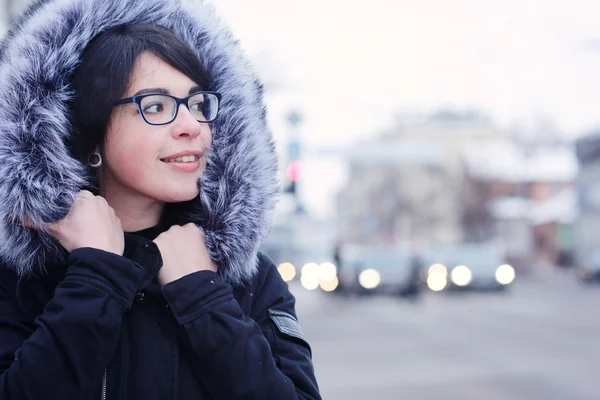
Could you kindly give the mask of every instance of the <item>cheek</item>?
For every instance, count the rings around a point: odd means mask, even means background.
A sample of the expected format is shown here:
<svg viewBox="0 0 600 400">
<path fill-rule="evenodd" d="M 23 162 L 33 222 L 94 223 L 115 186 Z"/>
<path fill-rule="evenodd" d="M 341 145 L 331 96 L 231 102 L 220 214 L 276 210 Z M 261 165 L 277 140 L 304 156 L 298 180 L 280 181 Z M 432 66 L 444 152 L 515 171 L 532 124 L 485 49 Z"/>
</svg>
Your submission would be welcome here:
<svg viewBox="0 0 600 400">
<path fill-rule="evenodd" d="M 203 131 L 202 133 L 206 138 L 205 142 L 206 144 L 207 149 L 209 149 L 211 147 L 212 143 L 212 129 L 211 127 L 207 125 L 206 130 L 206 132 Z"/>
<path fill-rule="evenodd" d="M 143 166 L 145 161 L 140 151 L 136 152 L 130 153 L 123 152 L 115 153 L 108 157 L 108 164 L 111 171 L 114 175 L 129 183 L 139 182 L 145 180 L 149 170 Z"/>
<path fill-rule="evenodd" d="M 152 140 L 152 136 L 138 133 L 134 130 L 130 130 L 126 133 L 116 132 L 107 136 L 105 152 L 108 166 L 112 173 L 121 180 L 134 186 L 147 180 L 151 177 L 157 158 L 161 144 L 154 140 Z M 155 139 L 159 135 L 154 135 Z"/>
</svg>

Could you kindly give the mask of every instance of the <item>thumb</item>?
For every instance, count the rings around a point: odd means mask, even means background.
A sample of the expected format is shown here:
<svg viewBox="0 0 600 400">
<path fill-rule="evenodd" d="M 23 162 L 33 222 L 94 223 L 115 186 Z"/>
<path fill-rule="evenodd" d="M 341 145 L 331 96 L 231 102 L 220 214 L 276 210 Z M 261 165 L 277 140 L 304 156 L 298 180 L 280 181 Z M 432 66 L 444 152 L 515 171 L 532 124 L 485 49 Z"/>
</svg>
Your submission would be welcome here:
<svg viewBox="0 0 600 400">
<path fill-rule="evenodd" d="M 26 217 L 25 216 L 22 220 L 22 223 L 21 223 L 24 227 L 36 230 L 41 230 L 42 228 L 42 226 L 38 224 L 35 224 L 30 218 Z"/>
<path fill-rule="evenodd" d="M 45 231 L 52 236 L 58 239 L 59 235 L 63 230 L 63 227 L 65 223 L 65 220 L 61 220 L 54 223 L 46 225 L 44 228 Z"/>
<path fill-rule="evenodd" d="M 29 218 L 25 217 L 22 224 L 24 226 L 27 228 L 37 230 L 41 230 L 45 231 L 51 235 L 51 236 L 55 236 L 60 230 L 62 225 L 62 221 L 60 221 L 42 226 L 34 224 Z"/>
</svg>

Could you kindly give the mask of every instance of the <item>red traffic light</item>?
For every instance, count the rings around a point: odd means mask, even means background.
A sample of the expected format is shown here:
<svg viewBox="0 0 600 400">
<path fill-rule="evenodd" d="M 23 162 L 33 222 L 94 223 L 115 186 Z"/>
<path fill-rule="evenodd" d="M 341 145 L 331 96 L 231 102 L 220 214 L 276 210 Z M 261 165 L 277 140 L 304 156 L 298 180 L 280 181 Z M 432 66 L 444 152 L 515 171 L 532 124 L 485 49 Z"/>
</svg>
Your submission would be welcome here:
<svg viewBox="0 0 600 400">
<path fill-rule="evenodd" d="M 296 160 L 289 162 L 287 169 L 287 176 L 289 180 L 293 182 L 297 182 L 300 181 L 303 177 L 302 165 L 301 161 L 297 160 Z"/>
</svg>

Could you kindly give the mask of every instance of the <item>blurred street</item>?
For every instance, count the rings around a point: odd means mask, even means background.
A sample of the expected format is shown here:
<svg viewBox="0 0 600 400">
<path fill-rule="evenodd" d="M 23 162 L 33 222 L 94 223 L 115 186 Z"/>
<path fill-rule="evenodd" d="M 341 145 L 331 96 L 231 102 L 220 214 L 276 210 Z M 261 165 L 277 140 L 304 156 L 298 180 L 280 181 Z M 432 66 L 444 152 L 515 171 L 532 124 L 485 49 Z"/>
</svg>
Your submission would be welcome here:
<svg viewBox="0 0 600 400">
<path fill-rule="evenodd" d="M 345 299 L 319 291 L 306 291 L 295 281 L 290 286 L 297 298 L 297 309 L 302 326 L 312 345 L 315 365 L 324 398 L 329 400 L 374 399 L 402 399 L 571 400 L 598 399 L 600 392 L 600 326 L 598 306 L 600 302 L 600 286 L 585 287 L 569 275 L 551 273 L 547 276 L 524 278 L 505 293 L 428 293 L 416 304 L 389 297 L 355 298 Z"/>
</svg>

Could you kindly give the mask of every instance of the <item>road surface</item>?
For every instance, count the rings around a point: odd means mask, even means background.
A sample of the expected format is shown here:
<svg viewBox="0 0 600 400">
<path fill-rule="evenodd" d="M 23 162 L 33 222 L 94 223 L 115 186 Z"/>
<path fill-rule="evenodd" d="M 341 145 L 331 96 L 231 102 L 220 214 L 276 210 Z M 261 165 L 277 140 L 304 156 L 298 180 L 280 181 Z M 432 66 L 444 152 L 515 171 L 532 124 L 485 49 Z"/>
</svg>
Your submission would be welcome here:
<svg viewBox="0 0 600 400">
<path fill-rule="evenodd" d="M 380 297 L 346 300 L 320 292 L 308 292 L 294 282 L 289 285 L 297 298 L 297 309 L 301 324 L 312 345 L 315 368 L 324 399 L 335 400 L 367 399 L 372 400 L 398 399 L 557 400 L 600 400 L 600 287 L 582 287 L 569 276 L 550 275 L 539 279 L 529 278 L 517 283 L 508 293 L 472 294 L 428 294 L 418 303 L 413 305 L 399 299 Z"/>
</svg>

